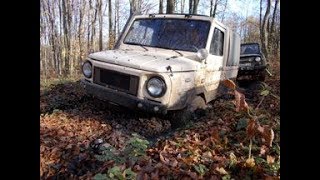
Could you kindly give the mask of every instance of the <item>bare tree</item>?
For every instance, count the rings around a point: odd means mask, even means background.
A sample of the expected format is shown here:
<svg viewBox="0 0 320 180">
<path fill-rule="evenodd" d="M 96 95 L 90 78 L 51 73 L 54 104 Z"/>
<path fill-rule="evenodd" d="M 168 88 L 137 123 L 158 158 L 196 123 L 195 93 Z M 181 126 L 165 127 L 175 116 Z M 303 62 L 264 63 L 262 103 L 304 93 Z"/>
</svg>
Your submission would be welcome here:
<svg viewBox="0 0 320 180">
<path fill-rule="evenodd" d="M 260 26 L 260 34 L 262 50 L 267 60 L 268 58 L 269 49 L 268 42 L 268 35 L 267 22 L 269 18 L 270 14 L 271 2 L 271 0 L 267 0 L 267 4 L 265 13 L 263 17 L 262 24 Z"/>
</svg>

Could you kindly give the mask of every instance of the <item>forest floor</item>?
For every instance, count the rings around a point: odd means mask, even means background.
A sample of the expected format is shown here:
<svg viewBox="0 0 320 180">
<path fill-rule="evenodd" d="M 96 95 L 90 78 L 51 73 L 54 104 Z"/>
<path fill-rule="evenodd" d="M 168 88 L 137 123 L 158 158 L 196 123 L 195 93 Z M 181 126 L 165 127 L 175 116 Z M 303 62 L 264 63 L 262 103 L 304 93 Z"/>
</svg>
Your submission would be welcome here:
<svg viewBox="0 0 320 180">
<path fill-rule="evenodd" d="M 60 83 L 48 86 L 42 86 L 40 90 L 40 175 L 41 179 L 280 179 L 280 84 L 279 65 L 275 66 L 272 77 L 267 77 L 265 83 L 247 83 L 240 86 L 241 91 L 245 96 L 249 111 L 238 111 L 233 99 L 228 100 L 222 99 L 215 101 L 205 113 L 200 115 L 187 125 L 182 127 L 173 127 L 168 119 L 164 117 L 157 117 L 115 106 L 87 96 L 80 85 L 79 81 L 64 81 Z"/>
</svg>

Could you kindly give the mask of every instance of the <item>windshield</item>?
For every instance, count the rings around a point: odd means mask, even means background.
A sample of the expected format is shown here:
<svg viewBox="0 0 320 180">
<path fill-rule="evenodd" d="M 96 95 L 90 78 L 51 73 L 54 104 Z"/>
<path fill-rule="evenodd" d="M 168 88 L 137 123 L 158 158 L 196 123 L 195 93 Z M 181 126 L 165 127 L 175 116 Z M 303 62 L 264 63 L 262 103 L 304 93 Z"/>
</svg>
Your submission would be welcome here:
<svg viewBox="0 0 320 180">
<path fill-rule="evenodd" d="M 242 44 L 241 47 L 241 54 L 240 52 L 241 56 L 243 54 L 260 54 L 260 52 L 259 45 L 257 44 Z"/>
<path fill-rule="evenodd" d="M 155 19 L 139 19 L 135 20 L 133 24 L 130 28 L 125 38 L 124 43 L 127 44 L 131 44 L 162 48 L 178 50 L 197 52 L 197 49 L 205 48 L 210 27 L 210 22 L 208 21 L 193 20 L 187 19 L 179 19 L 157 18 Z"/>
</svg>

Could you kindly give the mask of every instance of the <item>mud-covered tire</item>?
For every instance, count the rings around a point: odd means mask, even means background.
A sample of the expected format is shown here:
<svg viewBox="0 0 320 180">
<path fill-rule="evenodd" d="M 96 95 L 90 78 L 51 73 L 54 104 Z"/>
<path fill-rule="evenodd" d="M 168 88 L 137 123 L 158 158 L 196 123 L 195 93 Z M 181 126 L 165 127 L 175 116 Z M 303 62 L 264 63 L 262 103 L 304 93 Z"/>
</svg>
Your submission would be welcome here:
<svg viewBox="0 0 320 180">
<path fill-rule="evenodd" d="M 207 106 L 204 99 L 200 96 L 196 96 L 195 98 L 188 106 L 181 110 L 173 111 L 170 117 L 170 120 L 173 127 L 179 127 L 184 126 L 191 122 L 195 117 L 195 111 L 198 110 L 205 110 Z"/>
</svg>

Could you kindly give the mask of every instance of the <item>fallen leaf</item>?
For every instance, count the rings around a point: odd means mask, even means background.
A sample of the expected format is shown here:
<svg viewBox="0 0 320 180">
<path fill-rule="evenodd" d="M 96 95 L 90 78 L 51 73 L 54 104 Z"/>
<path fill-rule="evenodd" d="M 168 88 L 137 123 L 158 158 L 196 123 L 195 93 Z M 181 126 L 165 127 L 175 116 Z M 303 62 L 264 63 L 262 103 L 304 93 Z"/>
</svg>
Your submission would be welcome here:
<svg viewBox="0 0 320 180">
<path fill-rule="evenodd" d="M 245 163 L 246 168 L 247 167 L 250 167 L 251 168 L 255 166 L 255 162 L 254 158 L 248 158 Z"/>
<path fill-rule="evenodd" d="M 267 148 L 265 145 L 262 145 L 260 148 L 260 155 L 265 155 Z"/>
<path fill-rule="evenodd" d="M 272 128 L 266 128 L 266 130 L 264 134 L 263 135 L 264 139 L 266 140 L 266 144 L 270 147 L 272 147 L 272 143 L 274 139 L 274 132 Z"/>
<path fill-rule="evenodd" d="M 215 170 L 221 174 L 221 175 L 225 175 L 229 173 L 222 167 L 218 168 L 217 166 Z"/>
<path fill-rule="evenodd" d="M 232 81 L 233 80 L 227 79 L 223 81 L 222 80 L 222 84 L 227 87 L 233 90 L 237 89 L 236 88 L 236 84 Z"/>
<path fill-rule="evenodd" d="M 268 154 L 266 158 L 267 160 L 268 165 L 269 164 L 273 164 L 275 161 L 275 157 L 269 155 Z"/>
<path fill-rule="evenodd" d="M 253 138 L 255 136 L 256 132 L 256 125 L 257 127 L 256 122 L 256 120 L 254 119 L 250 119 L 246 129 L 247 137 L 249 139 Z"/>
<path fill-rule="evenodd" d="M 170 159 L 163 156 L 161 151 L 159 154 L 161 162 L 165 164 L 170 166 L 175 167 L 178 165 L 178 161 L 174 158 L 170 158 Z"/>
<path fill-rule="evenodd" d="M 159 180 L 159 171 L 157 168 L 156 171 L 151 173 L 151 180 Z"/>
<path fill-rule="evenodd" d="M 237 158 L 235 154 L 231 152 L 229 156 L 231 164 L 232 165 L 236 164 L 237 162 Z"/>
<path fill-rule="evenodd" d="M 245 100 L 245 95 L 236 90 L 234 90 L 235 98 L 236 112 L 238 112 L 243 110 L 244 111 L 248 111 L 249 107 L 246 101 Z"/>
<path fill-rule="evenodd" d="M 262 127 L 258 125 L 258 128 L 257 129 L 259 133 L 260 133 L 262 137 L 265 141 L 266 145 L 269 145 L 267 146 L 272 147 L 272 143 L 274 139 L 274 133 L 273 129 L 267 126 Z"/>
<path fill-rule="evenodd" d="M 267 96 L 269 94 L 269 90 L 265 90 L 261 92 L 260 95 L 265 96 Z"/>
</svg>

